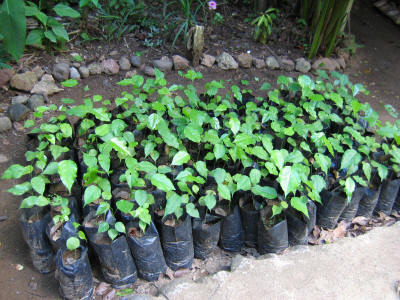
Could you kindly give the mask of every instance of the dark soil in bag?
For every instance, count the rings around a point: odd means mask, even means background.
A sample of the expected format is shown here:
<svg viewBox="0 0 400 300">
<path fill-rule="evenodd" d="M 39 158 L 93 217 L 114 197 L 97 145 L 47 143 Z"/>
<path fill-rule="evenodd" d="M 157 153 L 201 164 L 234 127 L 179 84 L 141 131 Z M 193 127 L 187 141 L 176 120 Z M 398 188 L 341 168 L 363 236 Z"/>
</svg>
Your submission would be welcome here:
<svg viewBox="0 0 400 300">
<path fill-rule="evenodd" d="M 203 219 L 193 219 L 193 234 L 194 250 L 194 254 L 195 258 L 202 259 L 206 259 L 210 254 L 217 246 L 220 236 L 221 218 L 212 215 L 206 214 Z"/>
<path fill-rule="evenodd" d="M 92 273 L 86 247 L 81 247 L 72 251 L 64 249 L 59 249 L 56 258 L 56 269 L 55 276 L 60 285 L 59 291 L 63 298 L 70 300 L 90 300 L 93 293 L 93 280 Z"/>
<path fill-rule="evenodd" d="M 166 272 L 167 268 L 161 245 L 161 244 L 158 232 L 153 222 L 146 227 L 146 231 L 144 234 L 140 229 L 137 222 L 132 222 L 127 225 L 127 230 L 128 234 L 127 239 L 132 255 L 136 264 L 139 277 L 149 281 L 156 281 L 159 277 L 159 275 Z"/>
<path fill-rule="evenodd" d="M 316 221 L 316 206 L 312 200 L 308 200 L 307 205 L 309 218 L 300 212 L 290 207 L 285 211 L 286 220 L 287 220 L 288 231 L 289 245 L 303 245 L 308 243 L 308 236 L 313 229 L 315 225 Z"/>
<path fill-rule="evenodd" d="M 381 186 L 380 185 L 378 189 L 365 188 L 365 193 L 364 197 L 360 200 L 359 205 L 359 207 L 356 216 L 362 216 L 367 218 L 371 218 L 374 210 L 378 201 L 381 190 Z"/>
<path fill-rule="evenodd" d="M 222 218 L 221 226 L 220 241 L 220 245 L 224 250 L 234 252 L 240 252 L 244 244 L 243 237 L 244 239 L 243 229 L 240 215 L 239 208 L 236 204 L 232 211 L 228 214 Z M 222 214 L 219 215 L 223 216 Z"/>
<path fill-rule="evenodd" d="M 394 180 L 386 181 L 382 186 L 382 187 L 378 202 L 376 206 L 375 211 L 377 213 L 381 211 L 387 215 L 390 215 L 398 194 L 400 186 L 400 179 L 398 179 Z"/>
<path fill-rule="evenodd" d="M 347 204 L 347 198 L 345 194 L 338 192 L 323 191 L 321 197 L 322 205 L 318 205 L 317 218 L 317 225 L 326 228 L 331 229 L 335 228 L 336 225 L 340 216 L 344 210 Z"/>
<path fill-rule="evenodd" d="M 353 195 L 351 201 L 346 206 L 344 210 L 339 218 L 339 222 L 343 220 L 347 222 L 351 222 L 351 221 L 356 215 L 359 205 L 360 200 L 365 196 L 365 188 L 363 187 L 358 187 L 354 190 Z"/>
<path fill-rule="evenodd" d="M 104 221 L 104 216 L 102 215 L 97 216 L 95 211 L 91 211 L 85 218 L 83 222 L 83 228 L 86 235 L 89 240 L 92 235 L 94 235 L 98 233 L 98 228 L 99 224 L 105 221 L 111 225 L 115 224 L 116 221 L 114 217 L 110 211 L 108 211 Z"/>
<path fill-rule="evenodd" d="M 133 284 L 137 278 L 137 274 L 136 267 L 131 254 L 125 235 L 121 235 L 113 240 L 109 238 L 107 233 L 98 233 L 89 237 L 89 241 L 97 256 L 100 263 L 102 272 L 106 282 L 110 283 L 115 288 L 117 288 L 129 284 Z"/>
<path fill-rule="evenodd" d="M 288 228 L 286 219 L 281 220 L 273 225 L 269 224 L 271 219 L 270 220 L 271 213 L 269 207 L 260 212 L 260 215 L 258 223 L 258 242 L 257 240 L 258 248 L 258 252 L 261 254 L 272 253 L 276 253 L 284 250 L 289 247 L 288 236 Z"/>
<path fill-rule="evenodd" d="M 167 265 L 174 271 L 180 268 L 187 268 L 191 267 L 193 261 L 194 255 L 193 241 L 192 232 L 192 224 L 190 216 L 186 215 L 183 220 L 178 220 L 178 221 L 174 218 L 170 218 L 161 223 L 161 238 L 162 246 L 164 251 L 164 255 Z"/>
<path fill-rule="evenodd" d="M 257 241 L 259 211 L 255 209 L 252 199 L 248 199 L 247 201 L 243 198 L 239 200 L 240 213 L 244 234 L 244 243 L 249 247 L 256 247 Z"/>
<path fill-rule="evenodd" d="M 44 274 L 52 272 L 54 269 L 54 255 L 52 247 L 46 235 L 46 227 L 49 222 L 52 222 L 51 217 L 48 211 L 40 206 L 27 209 L 22 209 L 22 212 L 19 221 L 23 236 L 30 249 L 30 253 L 33 265 L 39 272 Z"/>
<path fill-rule="evenodd" d="M 73 225 L 73 222 L 77 222 L 75 217 L 71 214 L 69 222 L 55 224 L 51 220 L 46 227 L 46 234 L 53 248 L 55 253 L 61 248 L 66 249 L 66 241 L 71 237 L 77 236 L 77 231 Z M 81 241 L 81 243 L 83 242 L 85 241 Z"/>
</svg>

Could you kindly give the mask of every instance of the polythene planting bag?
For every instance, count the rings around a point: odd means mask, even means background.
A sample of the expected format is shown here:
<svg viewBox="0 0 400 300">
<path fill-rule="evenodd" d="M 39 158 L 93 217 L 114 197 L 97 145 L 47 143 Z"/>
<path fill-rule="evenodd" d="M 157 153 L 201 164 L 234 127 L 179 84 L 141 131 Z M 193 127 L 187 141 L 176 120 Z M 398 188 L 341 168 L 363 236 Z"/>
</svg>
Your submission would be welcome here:
<svg viewBox="0 0 400 300">
<path fill-rule="evenodd" d="M 347 199 L 345 194 L 336 192 L 324 191 L 321 196 L 322 205 L 318 205 L 317 218 L 317 225 L 325 228 L 332 229 L 335 227 L 340 216 L 344 210 L 347 204 Z"/>
<path fill-rule="evenodd" d="M 46 226 L 51 220 L 50 214 L 42 207 L 34 207 L 32 208 L 22 209 L 22 212 L 19 221 L 23 236 L 30 249 L 30 253 L 33 265 L 39 272 L 44 274 L 52 272 L 54 269 L 54 255 L 52 247 L 46 235 Z"/>
<path fill-rule="evenodd" d="M 222 218 L 220 238 L 220 245 L 224 250 L 234 252 L 240 252 L 244 244 L 243 237 L 243 229 L 238 205 L 235 205 L 233 211 L 228 215 Z"/>
<path fill-rule="evenodd" d="M 258 251 L 260 254 L 273 253 L 279 252 L 284 250 L 289 247 L 288 236 L 288 230 L 286 218 L 277 224 L 271 227 L 266 227 L 264 223 L 262 218 L 260 216 L 258 223 Z"/>
<path fill-rule="evenodd" d="M 87 253 L 87 248 L 81 246 L 76 250 L 70 251 L 66 249 L 59 249 L 56 256 L 56 269 L 55 276 L 58 281 L 60 286 L 59 290 L 62 297 L 69 300 L 90 300 L 93 293 L 93 279 L 90 264 Z M 76 259 L 66 258 L 70 253 L 74 254 L 74 251 L 78 251 L 78 257 Z"/>
<path fill-rule="evenodd" d="M 316 219 L 316 207 L 314 203 L 309 199 L 307 203 L 308 213 L 309 217 L 308 218 L 300 212 L 290 207 L 286 211 L 285 209 L 285 214 L 287 222 L 288 230 L 288 236 L 290 245 L 302 245 L 308 243 L 308 236 L 310 232 L 311 232 L 315 225 Z"/>
<path fill-rule="evenodd" d="M 97 234 L 89 236 L 89 241 L 97 256 L 100 262 L 102 272 L 106 281 L 116 288 L 129 284 L 133 284 L 137 278 L 137 270 L 130 251 L 125 235 L 121 235 L 113 240 L 109 238 L 107 233 L 97 233 Z"/>
<path fill-rule="evenodd" d="M 163 221 L 161 224 L 161 238 L 162 246 L 164 251 L 164 255 L 167 265 L 174 271 L 180 268 L 187 268 L 191 267 L 193 261 L 194 255 L 193 241 L 192 232 L 192 224 L 190 216 L 186 215 L 182 221 L 182 222 L 177 221 L 175 226 L 171 226 L 167 225 Z"/>
<path fill-rule="evenodd" d="M 240 212 L 243 229 L 244 235 L 244 243 L 249 247 L 255 247 L 257 243 L 257 231 L 258 225 L 259 211 L 255 209 L 252 203 L 252 201 L 250 201 L 246 203 L 240 203 Z"/>
<path fill-rule="evenodd" d="M 128 234 L 127 238 L 128 244 L 137 267 L 138 276 L 148 281 L 156 281 L 159 277 L 159 275 L 166 272 L 167 268 L 161 245 L 158 232 L 153 222 L 147 227 L 145 233 L 141 235 L 136 233 L 140 233 L 139 229 L 138 222 L 132 222 L 127 225 L 127 230 Z"/>
<path fill-rule="evenodd" d="M 359 206 L 356 216 L 362 216 L 367 218 L 371 218 L 374 210 L 378 201 L 381 190 L 381 186 L 380 185 L 378 189 L 365 188 L 365 195 L 361 200 L 360 199 Z"/>
<path fill-rule="evenodd" d="M 212 215 L 206 214 L 203 219 L 198 219 L 200 218 L 193 219 L 193 233 L 194 253 L 194 257 L 200 259 L 206 259 L 209 255 L 217 246 L 220 236 L 221 218 Z"/>
<path fill-rule="evenodd" d="M 103 217 L 102 216 L 98 216 L 96 215 L 96 211 L 91 211 L 85 218 L 83 222 L 83 228 L 85 233 L 88 238 L 91 238 L 89 237 L 98 233 L 98 222 L 103 222 L 98 219 Z M 111 225 L 115 224 L 116 220 L 114 216 L 112 215 L 111 211 L 108 211 L 106 215 L 105 220 L 107 223 Z"/>
<path fill-rule="evenodd" d="M 354 191 L 350 203 L 347 203 L 347 204 L 344 210 L 339 218 L 339 222 L 343 220 L 347 222 L 351 222 L 351 221 L 356 215 L 359 205 L 360 200 L 365 196 L 365 188 L 363 187 L 357 187 Z"/>
<path fill-rule="evenodd" d="M 382 189 L 379 198 L 378 202 L 376 206 L 375 211 L 377 213 L 381 211 L 387 215 L 390 215 L 392 211 L 393 206 L 395 202 L 399 191 L 400 185 L 400 179 L 395 179 L 397 180 L 391 180 L 387 181 L 382 185 Z"/>
<path fill-rule="evenodd" d="M 77 231 L 72 223 L 77 221 L 73 214 L 72 216 L 71 214 L 70 218 L 71 219 L 63 224 L 54 224 L 52 220 L 50 221 L 46 227 L 46 235 L 48 238 L 55 252 L 56 252 L 61 248 L 66 248 L 66 241 L 71 237 L 77 236 Z M 81 243 L 83 242 L 85 241 L 81 241 Z"/>
</svg>

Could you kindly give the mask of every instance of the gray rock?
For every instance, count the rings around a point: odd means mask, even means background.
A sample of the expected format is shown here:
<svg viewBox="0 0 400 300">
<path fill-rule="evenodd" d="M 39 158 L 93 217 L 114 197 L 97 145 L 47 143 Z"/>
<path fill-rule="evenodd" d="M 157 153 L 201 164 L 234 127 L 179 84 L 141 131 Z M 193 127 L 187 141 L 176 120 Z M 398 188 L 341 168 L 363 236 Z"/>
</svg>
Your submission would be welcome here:
<svg viewBox="0 0 400 300">
<path fill-rule="evenodd" d="M 29 108 L 26 106 L 22 104 L 15 104 L 10 106 L 7 112 L 9 116 L 12 121 L 16 121 L 18 122 L 23 120 L 26 119 L 30 112 L 31 112 Z"/>
<path fill-rule="evenodd" d="M 38 80 L 40 80 L 40 78 L 44 75 L 45 71 L 39 66 L 35 66 L 32 70 L 32 73 L 33 71 L 36 75 Z"/>
<path fill-rule="evenodd" d="M 189 69 L 189 61 L 185 58 L 181 56 L 177 55 L 173 55 L 172 57 L 175 71 L 176 70 L 185 70 Z"/>
<path fill-rule="evenodd" d="M 173 66 L 173 62 L 169 57 L 165 56 L 164 55 L 161 59 L 153 60 L 153 62 L 152 62 L 154 67 L 162 71 L 171 71 Z"/>
<path fill-rule="evenodd" d="M 142 64 L 142 60 L 141 56 L 138 56 L 134 55 L 130 57 L 130 61 L 132 65 L 132 66 L 136 67 L 140 67 Z"/>
<path fill-rule="evenodd" d="M 2 87 L 6 85 L 10 80 L 15 73 L 16 72 L 12 69 L 0 69 L 0 87 Z"/>
<path fill-rule="evenodd" d="M 143 70 L 144 74 L 148 76 L 153 77 L 155 76 L 155 72 L 153 68 L 149 66 L 145 66 Z"/>
<path fill-rule="evenodd" d="M 55 59 L 55 63 L 57 64 L 60 63 L 64 63 L 68 65 L 69 67 L 70 61 L 70 60 L 64 57 L 57 56 Z"/>
<path fill-rule="evenodd" d="M 81 77 L 79 72 L 75 67 L 71 67 L 70 70 L 70 78 L 75 79 L 80 79 Z"/>
<path fill-rule="evenodd" d="M 127 72 L 126 71 L 125 78 L 130 78 L 136 75 L 137 75 L 137 70 L 131 70 Z"/>
<path fill-rule="evenodd" d="M 286 58 L 282 58 L 284 59 L 281 59 L 281 69 L 282 69 L 289 72 L 293 71 L 295 68 L 295 63 L 291 60 Z"/>
<path fill-rule="evenodd" d="M 26 104 L 28 100 L 29 96 L 30 95 L 18 95 L 11 98 L 11 104 Z"/>
<path fill-rule="evenodd" d="M 336 59 L 337 63 L 341 66 L 339 67 L 344 70 L 346 67 L 346 62 L 344 57 L 342 56 Z"/>
<path fill-rule="evenodd" d="M 88 65 L 89 74 L 92 75 L 100 75 L 102 72 L 102 68 L 99 63 L 95 62 L 92 63 Z"/>
<path fill-rule="evenodd" d="M 33 94 L 28 100 L 27 106 L 33 111 L 36 111 L 37 107 L 42 106 L 45 104 L 45 100 L 43 95 L 37 94 Z"/>
<path fill-rule="evenodd" d="M 55 79 L 59 81 L 64 81 L 68 79 L 70 70 L 69 68 L 69 64 L 63 63 L 56 63 L 53 68 L 53 72 L 52 72 Z"/>
<path fill-rule="evenodd" d="M 152 300 L 156 299 L 156 298 L 150 295 L 138 294 L 133 294 L 131 295 L 125 296 L 120 299 L 123 300 Z"/>
<path fill-rule="evenodd" d="M 43 74 L 41 81 L 36 84 L 35 85 L 32 89 L 31 92 L 33 94 L 38 94 L 51 95 L 59 92 L 63 90 L 63 89 L 57 86 L 54 80 L 53 76 L 49 75 L 50 74 L 45 74 L 44 76 Z"/>
<path fill-rule="evenodd" d="M 10 119 L 7 117 L 0 117 L 0 132 L 3 132 L 11 129 L 12 128 L 12 124 Z"/>
<path fill-rule="evenodd" d="M 11 79 L 10 85 L 14 88 L 20 90 L 30 92 L 33 87 L 37 81 L 38 81 L 35 73 L 30 71 L 23 73 L 14 75 Z"/>
<path fill-rule="evenodd" d="M 125 71 L 130 70 L 131 66 L 131 64 L 128 58 L 124 56 L 120 58 L 119 63 L 120 69 Z"/>
<path fill-rule="evenodd" d="M 320 69 L 323 70 L 329 71 L 333 71 L 339 68 L 340 68 L 339 64 L 335 61 L 331 59 L 327 58 L 320 58 L 322 59 L 318 59 L 313 63 L 312 68 L 314 70 Z"/>
<path fill-rule="evenodd" d="M 262 59 L 257 58 L 253 58 L 253 65 L 258 69 L 266 68 L 265 67 L 266 65 L 264 60 Z"/>
<path fill-rule="evenodd" d="M 207 67 L 212 67 L 214 64 L 216 60 L 217 59 L 213 56 L 208 54 L 203 54 L 201 60 L 201 64 Z"/>
<path fill-rule="evenodd" d="M 77 62 L 73 62 L 75 63 L 72 63 L 72 66 L 76 68 L 78 68 L 82 65 L 81 64 Z"/>
<path fill-rule="evenodd" d="M 251 68 L 253 59 L 252 55 L 248 53 L 242 53 L 237 57 L 238 63 L 239 61 L 239 66 L 243 68 Z"/>
<path fill-rule="evenodd" d="M 268 69 L 273 69 L 271 70 L 279 69 L 280 66 L 278 61 L 277 60 L 274 56 L 270 56 L 268 57 L 267 57 L 265 62 Z"/>
<path fill-rule="evenodd" d="M 311 65 L 309 61 L 308 61 L 304 58 L 300 58 L 296 60 L 296 65 L 295 67 L 296 71 L 303 73 L 306 73 L 310 71 L 311 67 Z"/>
<path fill-rule="evenodd" d="M 106 59 L 101 63 L 101 67 L 104 73 L 110 75 L 114 75 L 118 73 L 119 71 L 119 66 L 117 62 L 113 59 Z"/>
<path fill-rule="evenodd" d="M 238 68 L 238 64 L 233 57 L 229 54 L 225 52 L 224 52 L 216 58 L 216 60 L 220 69 L 227 70 L 237 69 Z"/>
<path fill-rule="evenodd" d="M 81 66 L 79 69 L 80 75 L 81 73 L 82 78 L 88 78 L 90 74 L 90 72 L 89 68 L 85 66 Z"/>
<path fill-rule="evenodd" d="M 9 158 L 3 154 L 0 154 L 0 163 L 4 163 L 9 161 Z M 0 125 L 3 122 L 8 122 L 6 121 L 1 121 L 1 117 L 0 120 Z M 11 125 L 11 120 L 10 122 L 9 118 L 5 117 L 3 118 L 7 118 Z M 7 124 L 8 127 L 8 124 L 9 123 L 5 123 L 5 125 Z M 4 219 L 4 215 L 2 218 Z M 1 221 L 1 216 L 0 219 Z M 6 130 L 8 130 L 7 128 Z"/>
</svg>

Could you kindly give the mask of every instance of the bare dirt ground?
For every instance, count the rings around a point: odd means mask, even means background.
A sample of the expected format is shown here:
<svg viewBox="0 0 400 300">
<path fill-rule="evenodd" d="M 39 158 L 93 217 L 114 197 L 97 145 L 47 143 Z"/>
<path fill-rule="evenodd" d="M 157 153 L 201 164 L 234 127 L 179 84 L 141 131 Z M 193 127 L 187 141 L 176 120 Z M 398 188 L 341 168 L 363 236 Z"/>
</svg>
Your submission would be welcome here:
<svg viewBox="0 0 400 300">
<path fill-rule="evenodd" d="M 368 101 L 380 113 L 383 120 L 391 120 L 390 116 L 384 112 L 383 104 L 391 104 L 400 111 L 400 27 L 393 24 L 391 20 L 382 15 L 374 9 L 370 1 L 356 1 L 351 20 L 351 30 L 355 34 L 357 43 L 363 45 L 352 59 L 350 66 L 347 71 L 352 81 L 363 83 L 371 92 L 369 96 L 362 96 L 362 100 Z M 19 199 L 6 192 L 14 183 L 10 181 L 0 181 L 0 216 L 8 216 L 7 220 L 0 222 L 0 299 L 13 299 L 17 300 L 30 299 L 59 299 L 57 283 L 54 278 L 54 274 L 42 275 L 35 271 L 30 261 L 28 248 L 24 242 L 18 224 L 18 213 Z M 81 99 L 86 95 L 83 91 L 83 86 L 88 85 L 91 89 L 88 93 L 94 92 L 112 100 L 120 93 L 121 88 L 113 85 L 122 78 L 118 75 L 110 78 L 103 76 L 96 76 L 82 81 L 78 88 L 69 89 L 49 99 L 53 103 L 58 103 L 62 97 Z M 21 131 L 13 130 L 0 135 L 0 154 L 5 157 L 6 162 L 1 157 L 0 168 L 0 174 L 12 163 L 24 163 L 25 143 L 25 134 Z M 200 68 L 204 77 L 201 82 L 217 79 L 230 80 L 236 82 L 242 79 L 253 80 L 256 76 L 262 82 L 275 82 L 278 75 L 283 73 L 279 71 L 240 69 L 236 71 L 221 71 L 215 67 L 211 69 Z M 182 78 L 174 72 L 166 76 L 169 83 L 181 82 Z M 24 266 L 23 270 L 17 271 L 16 264 Z M 294 73 L 285 75 L 298 76 Z M 156 50 L 152 55 L 159 54 Z M 8 98 L 0 101 L 10 101 Z M 271 54 L 265 52 L 266 57 Z"/>
</svg>

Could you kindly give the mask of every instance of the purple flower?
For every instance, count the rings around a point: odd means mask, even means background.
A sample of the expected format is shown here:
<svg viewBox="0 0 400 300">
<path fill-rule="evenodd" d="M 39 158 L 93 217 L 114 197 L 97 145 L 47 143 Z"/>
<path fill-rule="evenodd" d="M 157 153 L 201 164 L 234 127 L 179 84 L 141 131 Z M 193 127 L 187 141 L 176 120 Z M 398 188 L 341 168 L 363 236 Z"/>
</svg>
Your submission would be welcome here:
<svg viewBox="0 0 400 300">
<path fill-rule="evenodd" d="M 208 6 L 210 10 L 216 10 L 217 6 L 217 3 L 214 1 L 212 0 L 208 2 Z"/>
</svg>

